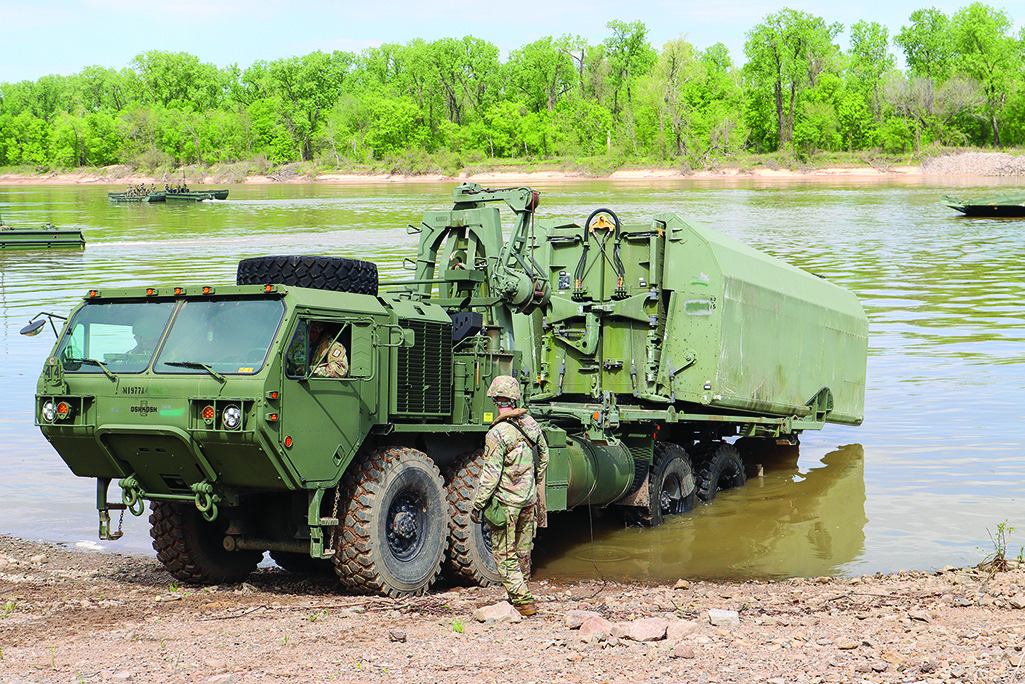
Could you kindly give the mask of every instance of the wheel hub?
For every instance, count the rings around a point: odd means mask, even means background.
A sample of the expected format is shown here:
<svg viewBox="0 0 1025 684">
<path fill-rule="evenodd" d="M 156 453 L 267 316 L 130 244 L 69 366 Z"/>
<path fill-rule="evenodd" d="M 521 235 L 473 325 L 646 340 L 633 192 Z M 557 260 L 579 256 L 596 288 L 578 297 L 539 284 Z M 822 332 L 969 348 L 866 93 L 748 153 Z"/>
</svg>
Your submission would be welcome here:
<svg viewBox="0 0 1025 684">
<path fill-rule="evenodd" d="M 661 510 L 664 514 L 673 514 L 682 512 L 682 483 L 674 476 L 667 478 L 660 493 L 659 502 Z"/>
<path fill-rule="evenodd" d="M 424 538 L 422 533 L 425 522 L 425 508 L 419 496 L 412 492 L 406 492 L 402 493 L 394 499 L 389 507 L 386 528 L 388 545 L 393 555 L 400 560 L 408 560 L 415 556 L 423 544 Z"/>
<path fill-rule="evenodd" d="M 393 531 L 399 536 L 407 539 L 415 535 L 416 529 L 416 520 L 414 515 L 407 510 L 401 510 L 395 517 L 393 521 Z"/>
</svg>

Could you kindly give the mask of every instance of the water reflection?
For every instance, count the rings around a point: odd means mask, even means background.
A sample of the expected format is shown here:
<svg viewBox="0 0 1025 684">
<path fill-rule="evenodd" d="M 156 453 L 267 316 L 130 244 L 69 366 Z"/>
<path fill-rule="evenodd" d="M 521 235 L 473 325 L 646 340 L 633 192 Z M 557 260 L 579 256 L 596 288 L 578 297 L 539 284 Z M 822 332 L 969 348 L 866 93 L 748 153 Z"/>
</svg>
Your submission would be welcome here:
<svg viewBox="0 0 1025 684">
<path fill-rule="evenodd" d="M 744 487 L 721 493 L 715 500 L 684 515 L 672 517 L 663 526 L 652 529 L 624 528 L 614 509 L 598 519 L 589 521 L 587 510 L 552 517 L 552 527 L 538 536 L 535 565 L 537 578 L 581 577 L 630 578 L 656 582 L 672 581 L 680 577 L 739 580 L 834 574 L 864 553 L 866 516 L 865 507 L 864 448 L 856 443 L 829 452 L 812 468 L 801 471 L 797 447 L 780 448 L 758 454 L 744 453 L 748 468 L 760 463 L 765 475 L 752 478 Z M 571 537 L 571 546 L 564 546 L 567 532 Z M 590 527 L 595 531 L 593 545 L 590 539 Z"/>
<path fill-rule="evenodd" d="M 1023 441 L 1025 361 L 1025 220 L 965 218 L 941 204 L 940 195 L 983 195 L 1016 179 L 838 180 L 834 182 L 789 182 L 736 179 L 643 182 L 540 182 L 542 218 L 583 221 L 594 208 L 608 205 L 626 222 L 647 222 L 654 213 L 674 211 L 857 292 L 871 323 L 865 424 L 857 428 L 835 426 L 803 435 L 800 457 L 768 468 L 764 478 L 658 530 L 624 530 L 611 516 L 593 521 L 596 544 L 592 547 L 588 515 L 580 512 L 557 516 L 559 543 L 551 531 L 540 540 L 539 572 L 560 576 L 598 576 L 591 558 L 605 577 L 748 576 L 875 572 L 977 563 L 991 546 L 989 534 L 1001 521 L 1025 530 Z M 49 333 L 27 340 L 16 332 L 42 309 L 66 314 L 91 287 L 233 282 L 239 258 L 271 254 L 322 254 L 375 260 L 384 281 L 409 278 L 401 260 L 415 254 L 416 238 L 405 231 L 425 211 L 449 207 L 454 182 L 349 186 L 324 184 L 231 185 L 230 201 L 178 206 L 109 204 L 105 193 L 120 186 L 0 187 L 0 210 L 11 224 L 82 228 L 88 242 L 85 251 L 0 252 L 0 397 L 0 532 L 58 540 L 95 540 L 94 483 L 73 477 L 32 424 L 32 394 L 50 342 Z M 145 519 L 128 519 L 126 538 L 105 548 L 151 554 Z M 851 456 L 844 442 L 862 445 L 863 457 Z M 1009 549 L 1016 553 L 1022 540 L 1012 536 Z"/>
</svg>

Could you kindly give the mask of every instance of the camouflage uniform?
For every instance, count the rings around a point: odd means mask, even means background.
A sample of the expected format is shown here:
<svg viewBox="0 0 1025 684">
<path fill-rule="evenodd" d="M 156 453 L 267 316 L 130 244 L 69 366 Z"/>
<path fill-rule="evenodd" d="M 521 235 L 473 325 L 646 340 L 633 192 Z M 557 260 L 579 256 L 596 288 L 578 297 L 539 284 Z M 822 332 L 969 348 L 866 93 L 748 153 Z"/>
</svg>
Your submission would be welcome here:
<svg viewBox="0 0 1025 684">
<path fill-rule="evenodd" d="M 348 370 L 347 350 L 340 342 L 334 341 L 330 335 L 325 335 L 317 345 L 313 355 L 313 362 L 318 364 L 312 369 L 312 374 L 317 376 L 337 378 L 346 377 Z"/>
<path fill-rule="evenodd" d="M 530 574 L 532 544 L 535 531 L 535 505 L 537 501 L 537 483 L 542 482 L 549 458 L 548 446 L 538 423 L 528 415 L 526 409 L 518 408 L 502 413 L 493 423 L 487 435 L 482 471 L 473 507 L 478 511 L 482 510 L 493 495 L 504 508 L 507 522 L 505 528 L 491 528 L 492 551 L 499 575 L 513 605 L 521 607 L 534 602 L 527 584 Z M 512 422 L 516 422 L 538 447 L 539 461 L 535 469 L 533 449 Z"/>
</svg>

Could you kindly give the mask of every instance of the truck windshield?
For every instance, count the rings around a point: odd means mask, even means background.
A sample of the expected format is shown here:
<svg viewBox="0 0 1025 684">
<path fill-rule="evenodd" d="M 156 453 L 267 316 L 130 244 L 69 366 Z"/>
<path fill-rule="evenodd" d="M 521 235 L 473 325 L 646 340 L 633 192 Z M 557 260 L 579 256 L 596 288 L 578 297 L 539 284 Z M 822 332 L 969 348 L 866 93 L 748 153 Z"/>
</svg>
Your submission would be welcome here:
<svg viewBox="0 0 1025 684">
<path fill-rule="evenodd" d="M 204 300 L 185 300 L 175 318 L 155 362 L 154 370 L 159 373 L 192 374 L 248 374 L 261 370 L 267 358 L 272 340 L 284 315 L 284 303 L 279 300 Z"/>
<path fill-rule="evenodd" d="M 57 352 L 66 373 L 137 373 L 143 371 L 148 365 L 175 306 L 174 301 L 160 302 L 89 302 L 77 312 L 68 325 Z"/>
</svg>

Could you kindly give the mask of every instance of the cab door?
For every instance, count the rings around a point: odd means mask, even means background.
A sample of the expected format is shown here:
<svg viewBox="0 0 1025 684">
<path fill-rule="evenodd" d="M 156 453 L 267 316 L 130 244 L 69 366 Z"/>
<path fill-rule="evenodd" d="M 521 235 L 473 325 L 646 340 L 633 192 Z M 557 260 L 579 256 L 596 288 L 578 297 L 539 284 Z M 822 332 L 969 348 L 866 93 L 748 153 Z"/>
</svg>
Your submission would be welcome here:
<svg viewBox="0 0 1025 684">
<path fill-rule="evenodd" d="M 378 403 L 378 365 L 373 342 L 374 320 L 368 317 L 310 317 L 297 318 L 284 353 L 279 436 L 284 452 L 305 486 L 334 481 L 353 458 L 369 428 Z M 338 359 L 339 345 L 345 355 L 345 371 L 341 374 Z"/>
</svg>

